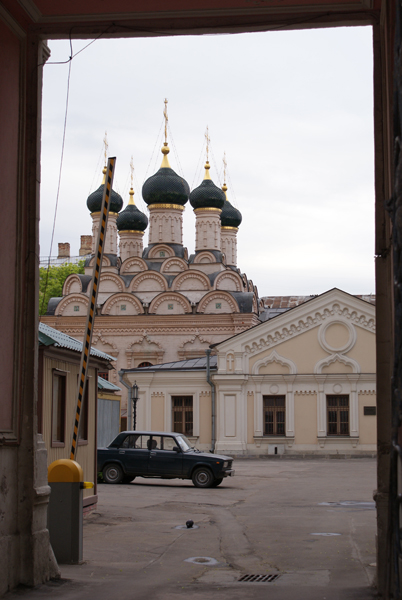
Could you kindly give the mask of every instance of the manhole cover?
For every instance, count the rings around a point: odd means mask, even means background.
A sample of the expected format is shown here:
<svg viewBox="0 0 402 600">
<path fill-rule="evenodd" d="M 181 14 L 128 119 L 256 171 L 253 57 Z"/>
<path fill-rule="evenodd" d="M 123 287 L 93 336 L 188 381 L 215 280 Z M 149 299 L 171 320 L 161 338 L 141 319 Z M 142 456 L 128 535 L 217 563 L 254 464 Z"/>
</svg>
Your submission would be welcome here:
<svg viewBox="0 0 402 600">
<path fill-rule="evenodd" d="M 191 557 L 187 559 L 185 559 L 185 562 L 189 562 L 194 564 L 211 565 L 215 565 L 219 563 L 216 559 L 209 557 Z"/>
<path fill-rule="evenodd" d="M 317 536 L 339 536 L 342 534 L 338 533 L 322 532 L 319 532 L 315 533 L 310 533 L 310 535 Z"/>
<path fill-rule="evenodd" d="M 280 575 L 278 574 L 267 574 L 263 575 L 257 574 L 246 574 L 239 578 L 238 582 L 272 582 L 278 579 Z"/>
</svg>

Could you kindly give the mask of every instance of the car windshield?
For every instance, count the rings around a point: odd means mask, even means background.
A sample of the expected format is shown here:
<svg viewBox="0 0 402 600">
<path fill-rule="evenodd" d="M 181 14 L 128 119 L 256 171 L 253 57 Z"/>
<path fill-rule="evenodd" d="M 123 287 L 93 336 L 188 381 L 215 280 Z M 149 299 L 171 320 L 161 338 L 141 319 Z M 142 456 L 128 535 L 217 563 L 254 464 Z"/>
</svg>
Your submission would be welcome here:
<svg viewBox="0 0 402 600">
<path fill-rule="evenodd" d="M 192 449 L 192 447 L 188 439 L 183 435 L 179 435 L 176 439 L 182 451 L 183 452 L 187 452 Z"/>
</svg>

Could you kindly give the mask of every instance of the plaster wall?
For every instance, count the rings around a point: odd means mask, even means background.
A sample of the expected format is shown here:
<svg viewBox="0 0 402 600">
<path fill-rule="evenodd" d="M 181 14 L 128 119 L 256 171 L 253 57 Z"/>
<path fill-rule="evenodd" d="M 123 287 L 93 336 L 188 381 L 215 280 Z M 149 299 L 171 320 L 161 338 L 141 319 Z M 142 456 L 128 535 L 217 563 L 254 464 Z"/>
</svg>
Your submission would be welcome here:
<svg viewBox="0 0 402 600">
<path fill-rule="evenodd" d="M 295 446 L 300 445 L 298 444 L 316 446 L 317 442 L 317 394 L 301 394 L 295 393 L 294 403 L 295 419 Z"/>
<path fill-rule="evenodd" d="M 209 446 L 211 444 L 212 432 L 211 417 L 212 403 L 211 398 L 211 394 L 212 393 L 200 390 L 200 401 L 199 405 L 200 409 L 199 414 L 199 445 Z M 199 383 L 202 385 L 202 382 Z"/>
<path fill-rule="evenodd" d="M 165 428 L 165 410 L 164 412 L 165 398 L 161 392 L 157 392 L 151 395 L 151 429 L 155 431 L 163 431 Z"/>
<path fill-rule="evenodd" d="M 298 373 L 313 373 L 315 364 L 320 360 L 327 357 L 328 353 L 322 349 L 318 342 L 318 327 L 311 330 L 307 331 L 288 340 L 275 345 L 275 351 L 280 355 L 292 360 L 296 365 Z M 249 358 L 249 373 L 253 372 L 253 368 L 255 364 L 262 359 L 268 357 L 272 354 L 273 348 L 270 348 L 254 355 Z"/>
<path fill-rule="evenodd" d="M 222 251 L 225 255 L 227 265 L 237 266 L 237 229 L 233 228 L 229 228 L 221 227 L 221 247 Z"/>
<path fill-rule="evenodd" d="M 212 208 L 199 208 L 194 211 L 196 215 L 196 231 L 195 248 L 196 252 L 207 250 L 221 250 L 221 235 L 220 210 Z"/>
<path fill-rule="evenodd" d="M 77 353 L 77 361 L 57 360 L 45 356 L 43 362 L 43 430 L 43 438 L 46 445 L 48 465 L 56 460 L 69 458 L 76 412 L 78 376 L 80 372 L 79 356 Z M 96 428 L 97 416 L 96 399 L 97 371 L 91 366 L 88 371 L 88 378 L 87 385 L 89 385 L 88 394 L 89 401 L 88 412 L 88 441 L 78 441 L 76 460 L 81 466 L 84 472 L 84 481 L 96 482 Z M 52 444 L 52 421 L 53 369 L 66 373 L 66 401 L 65 424 L 65 441 L 63 446 Z M 83 491 L 84 498 L 95 496 L 96 492 L 95 487 Z"/>
<path fill-rule="evenodd" d="M 376 438 L 377 417 L 373 415 L 364 415 L 364 407 L 376 407 L 376 396 L 374 392 L 367 393 L 360 393 L 358 398 L 359 402 L 359 415 L 360 429 L 359 433 L 360 437 L 360 443 L 365 445 L 372 444 L 372 440 Z"/>
<path fill-rule="evenodd" d="M 2 325 L 2 333 L 0 347 L 0 355 L 2 367 L 0 375 L 0 390 L 1 394 L 0 411 L 0 430 L 13 430 L 13 383 L 13 368 L 15 289 L 16 282 L 15 273 L 15 266 L 17 258 L 16 238 L 17 230 L 17 202 L 7 202 L 7 210 L 2 210 L 2 234 L 0 238 L 0 254 L 2 258 L 2 267 L 0 271 L 0 284 L 3 291 L 0 306 L 0 321 Z M 16 199 L 18 194 L 18 158 L 20 86 L 21 40 L 0 20 L 0 37 L 2 41 L 2 51 L 0 55 L 0 77 L 3 82 L 8 81 L 8 86 L 2 86 L 0 99 L 1 139 L 8 142 L 0 144 L 0 159 L 3 166 L 2 173 L 2 192 L 4 199 Z"/>
<path fill-rule="evenodd" d="M 159 205 L 155 204 L 150 206 L 149 207 L 149 244 L 166 243 L 183 245 L 183 208 L 174 208 L 173 205 Z"/>
<path fill-rule="evenodd" d="M 376 359 L 375 338 L 375 334 L 362 328 L 356 328 L 358 333 L 356 343 L 352 349 L 347 352 L 347 356 L 355 360 L 359 363 L 362 373 L 371 373 L 376 371 Z"/>
</svg>

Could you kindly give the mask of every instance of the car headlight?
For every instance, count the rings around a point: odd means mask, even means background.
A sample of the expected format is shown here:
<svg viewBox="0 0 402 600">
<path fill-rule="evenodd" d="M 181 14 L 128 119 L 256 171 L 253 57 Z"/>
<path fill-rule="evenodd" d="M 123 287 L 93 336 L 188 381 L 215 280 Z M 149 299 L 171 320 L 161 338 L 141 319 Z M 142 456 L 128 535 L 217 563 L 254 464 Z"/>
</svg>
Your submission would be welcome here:
<svg viewBox="0 0 402 600">
<path fill-rule="evenodd" d="M 224 461 L 223 466 L 225 468 L 227 468 L 229 465 L 229 461 Z"/>
</svg>

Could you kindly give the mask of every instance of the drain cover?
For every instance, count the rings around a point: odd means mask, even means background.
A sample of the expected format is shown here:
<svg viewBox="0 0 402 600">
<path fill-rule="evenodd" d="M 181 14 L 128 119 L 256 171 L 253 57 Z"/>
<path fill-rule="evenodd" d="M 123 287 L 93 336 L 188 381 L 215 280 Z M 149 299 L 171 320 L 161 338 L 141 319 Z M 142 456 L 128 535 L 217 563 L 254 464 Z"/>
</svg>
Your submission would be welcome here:
<svg viewBox="0 0 402 600">
<path fill-rule="evenodd" d="M 369 501 L 371 502 L 365 501 L 342 501 L 340 502 L 324 502 L 318 503 L 319 506 L 342 507 L 371 510 L 375 510 L 376 506 L 375 507 L 375 502 Z"/>
<path fill-rule="evenodd" d="M 269 574 L 263 575 L 251 574 L 247 574 L 240 577 L 238 581 L 241 582 L 272 582 L 278 579 L 280 575 L 278 574 Z"/>
<path fill-rule="evenodd" d="M 187 559 L 185 559 L 185 562 L 189 562 L 195 564 L 200 564 L 208 566 L 209 565 L 215 565 L 219 563 L 216 559 L 209 557 L 191 557 Z"/>
<path fill-rule="evenodd" d="M 338 533 L 332 533 L 323 532 L 319 533 L 310 533 L 310 535 L 319 536 L 339 536 L 342 534 Z"/>
</svg>

